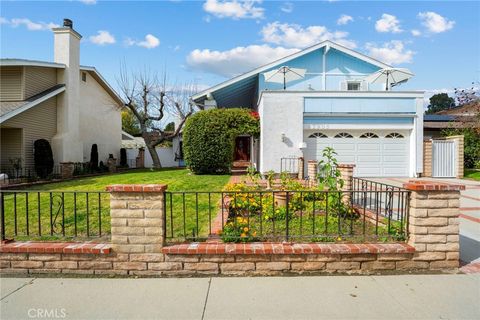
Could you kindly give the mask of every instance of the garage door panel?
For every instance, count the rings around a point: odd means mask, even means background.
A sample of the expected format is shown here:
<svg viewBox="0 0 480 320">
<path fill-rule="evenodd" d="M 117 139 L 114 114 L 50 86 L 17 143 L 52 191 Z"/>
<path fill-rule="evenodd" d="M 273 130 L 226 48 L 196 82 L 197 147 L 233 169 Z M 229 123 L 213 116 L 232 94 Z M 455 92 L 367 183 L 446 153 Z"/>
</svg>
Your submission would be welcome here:
<svg viewBox="0 0 480 320">
<path fill-rule="evenodd" d="M 332 147 L 337 153 L 336 157 L 339 163 L 344 163 L 355 164 L 355 175 L 362 177 L 399 176 L 409 176 L 409 161 L 410 157 L 409 142 L 409 138 L 384 138 L 386 133 L 381 131 L 369 130 L 368 131 L 376 134 L 380 138 L 359 138 L 360 135 L 366 132 L 365 130 L 350 130 L 349 132 L 345 131 L 353 136 L 349 138 L 324 138 L 308 139 L 305 154 L 309 155 L 309 159 L 321 160 L 324 147 Z M 339 132 L 324 130 L 322 133 L 329 137 L 334 136 Z M 408 133 L 402 132 L 403 137 L 408 137 Z"/>
</svg>

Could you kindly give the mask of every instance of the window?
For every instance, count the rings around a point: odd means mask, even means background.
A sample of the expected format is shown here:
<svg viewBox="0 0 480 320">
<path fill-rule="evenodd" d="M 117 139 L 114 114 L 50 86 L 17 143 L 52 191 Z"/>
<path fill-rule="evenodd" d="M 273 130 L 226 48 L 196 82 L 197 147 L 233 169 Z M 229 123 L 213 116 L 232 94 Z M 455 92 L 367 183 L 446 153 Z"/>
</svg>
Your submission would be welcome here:
<svg viewBox="0 0 480 320">
<path fill-rule="evenodd" d="M 81 74 L 82 80 L 84 82 L 86 82 L 86 78 L 87 78 L 86 72 L 82 72 L 82 76 Z"/>
<path fill-rule="evenodd" d="M 359 91 L 361 87 L 361 83 L 359 82 L 347 82 L 347 90 L 350 91 Z"/>
<path fill-rule="evenodd" d="M 328 136 L 322 133 L 318 132 L 319 133 L 314 133 L 309 136 L 309 138 L 328 138 Z"/>
<path fill-rule="evenodd" d="M 342 133 L 337 133 L 339 134 L 335 135 L 335 138 L 352 138 L 354 137 L 350 134 L 345 132 L 340 132 Z"/>
<path fill-rule="evenodd" d="M 389 138 L 394 139 L 403 138 L 405 137 L 401 134 L 394 132 L 392 133 L 391 133 L 385 136 L 385 138 Z"/>
<path fill-rule="evenodd" d="M 368 132 L 363 134 L 359 137 L 362 138 L 379 138 L 378 135 L 375 134 L 370 132 Z"/>
</svg>

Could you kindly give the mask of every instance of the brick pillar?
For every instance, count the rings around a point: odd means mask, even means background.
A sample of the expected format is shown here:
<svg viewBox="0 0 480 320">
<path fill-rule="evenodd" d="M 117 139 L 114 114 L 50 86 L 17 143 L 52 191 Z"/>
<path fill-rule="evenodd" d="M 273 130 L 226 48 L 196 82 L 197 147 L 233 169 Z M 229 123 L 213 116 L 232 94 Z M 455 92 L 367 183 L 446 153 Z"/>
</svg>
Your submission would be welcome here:
<svg viewBox="0 0 480 320">
<path fill-rule="evenodd" d="M 110 194 L 111 236 L 112 247 L 114 251 L 121 253 L 160 253 L 165 241 L 164 226 L 164 198 L 167 185 L 113 185 L 106 187 Z"/>
<path fill-rule="evenodd" d="M 74 163 L 72 162 L 62 162 L 60 163 L 61 175 L 62 179 L 68 179 L 73 177 L 74 167 L 75 169 Z"/>
<path fill-rule="evenodd" d="M 116 165 L 117 159 L 113 158 L 108 158 L 107 162 L 107 166 L 110 173 L 115 173 L 116 171 Z"/>
<path fill-rule="evenodd" d="M 432 140 L 425 140 L 423 144 L 423 150 L 424 154 L 423 161 L 423 172 L 422 176 L 425 177 L 431 177 L 432 175 Z"/>
<path fill-rule="evenodd" d="M 299 157 L 298 162 L 298 178 L 299 180 L 303 180 L 304 178 L 304 159 L 303 157 Z"/>
<path fill-rule="evenodd" d="M 344 181 L 344 185 L 342 189 L 343 190 L 352 190 L 353 186 L 352 185 L 353 171 L 354 173 L 355 164 L 340 164 L 336 167 L 340 172 L 340 178 Z"/>
<path fill-rule="evenodd" d="M 408 243 L 414 247 L 416 251 L 413 259 L 419 268 L 440 269 L 445 269 L 458 268 L 459 264 L 459 223 L 460 191 L 465 189 L 465 185 L 458 185 L 438 183 L 429 181 L 409 181 L 402 186 L 411 192 L 409 207 L 409 236 Z"/>
<path fill-rule="evenodd" d="M 309 180 L 311 184 L 315 185 L 317 184 L 317 180 L 318 164 L 316 160 L 308 160 L 307 167 L 307 173 Z"/>
</svg>

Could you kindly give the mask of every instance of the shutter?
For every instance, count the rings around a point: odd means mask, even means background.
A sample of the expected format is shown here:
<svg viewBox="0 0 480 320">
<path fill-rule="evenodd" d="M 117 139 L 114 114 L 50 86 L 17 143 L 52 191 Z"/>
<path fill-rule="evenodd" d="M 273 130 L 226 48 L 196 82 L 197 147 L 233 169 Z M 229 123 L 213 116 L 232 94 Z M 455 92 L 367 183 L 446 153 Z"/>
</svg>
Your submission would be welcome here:
<svg viewBox="0 0 480 320">
<path fill-rule="evenodd" d="M 369 89 L 369 83 L 365 81 L 361 81 L 361 91 L 368 91 Z"/>
<path fill-rule="evenodd" d="M 340 90 L 343 91 L 347 91 L 347 81 L 341 81 L 340 86 Z"/>
</svg>

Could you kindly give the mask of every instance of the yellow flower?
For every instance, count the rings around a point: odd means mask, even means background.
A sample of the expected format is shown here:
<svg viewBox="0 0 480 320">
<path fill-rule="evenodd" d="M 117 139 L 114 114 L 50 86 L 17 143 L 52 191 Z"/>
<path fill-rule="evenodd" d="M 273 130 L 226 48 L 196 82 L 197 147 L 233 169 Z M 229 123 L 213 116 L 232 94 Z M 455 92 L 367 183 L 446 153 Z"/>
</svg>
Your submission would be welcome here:
<svg viewBox="0 0 480 320">
<path fill-rule="evenodd" d="M 244 232 L 248 232 L 249 228 L 248 230 L 248 227 L 244 227 L 243 230 Z"/>
<path fill-rule="evenodd" d="M 255 235 L 257 234 L 255 230 L 253 233 L 253 236 L 257 236 Z"/>
<path fill-rule="evenodd" d="M 337 241 L 341 241 L 343 239 L 340 237 L 341 236 L 337 237 Z"/>
<path fill-rule="evenodd" d="M 246 235 L 247 234 L 243 233 L 241 235 L 242 238 L 246 237 Z"/>
</svg>

